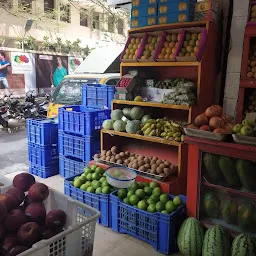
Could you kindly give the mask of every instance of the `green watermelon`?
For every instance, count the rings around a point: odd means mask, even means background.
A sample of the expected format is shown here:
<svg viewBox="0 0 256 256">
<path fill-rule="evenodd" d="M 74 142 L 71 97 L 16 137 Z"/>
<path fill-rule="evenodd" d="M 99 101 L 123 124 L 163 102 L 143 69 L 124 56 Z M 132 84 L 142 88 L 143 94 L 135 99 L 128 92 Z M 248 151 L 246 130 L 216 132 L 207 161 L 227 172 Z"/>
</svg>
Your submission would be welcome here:
<svg viewBox="0 0 256 256">
<path fill-rule="evenodd" d="M 133 107 L 130 112 L 130 117 L 134 120 L 139 120 L 143 117 L 144 113 L 144 110 L 140 107 Z"/>
<path fill-rule="evenodd" d="M 124 116 L 128 118 L 130 118 L 130 116 L 131 108 L 124 108 L 123 111 Z"/>
<path fill-rule="evenodd" d="M 236 171 L 236 164 L 235 159 L 230 157 L 224 156 L 220 156 L 218 161 L 219 167 L 223 174 L 229 186 L 234 187 L 240 187 L 241 185 L 240 180 Z"/>
<path fill-rule="evenodd" d="M 111 119 L 115 121 L 117 120 L 121 120 L 123 116 L 123 111 L 119 109 L 114 109 L 116 110 L 112 110 L 111 115 Z"/>
<path fill-rule="evenodd" d="M 239 234 L 233 241 L 231 251 L 231 256 L 255 256 L 256 254 L 256 238 L 251 236 L 247 234 Z"/>
<path fill-rule="evenodd" d="M 204 230 L 200 223 L 197 219 L 193 218 L 187 218 L 183 223 L 179 231 L 177 241 L 179 250 L 183 256 L 199 256 L 201 255 L 204 236 Z"/>
<path fill-rule="evenodd" d="M 203 202 L 204 210 L 207 215 L 208 216 L 212 218 L 218 218 L 219 214 L 220 205 L 220 201 L 219 200 L 215 194 L 211 192 L 209 192 L 204 195 Z"/>
<path fill-rule="evenodd" d="M 211 227 L 206 231 L 204 239 L 202 252 L 202 256 L 229 256 L 230 254 L 230 238 L 228 233 L 219 225 L 216 225 Z"/>
<path fill-rule="evenodd" d="M 255 172 L 256 166 L 254 162 L 241 159 L 237 159 L 236 162 L 236 167 L 237 173 L 243 186 L 247 189 L 253 191 L 255 191 L 256 189 L 256 170 Z"/>
<path fill-rule="evenodd" d="M 104 120 L 103 124 L 102 125 L 102 126 L 104 129 L 113 130 L 113 127 L 114 121 L 110 119 L 108 120 Z"/>
<path fill-rule="evenodd" d="M 134 121 L 129 121 L 126 125 L 125 129 L 127 133 L 132 134 L 136 134 L 138 130 L 139 132 L 140 128 L 140 121 L 136 120 L 132 120 Z"/>
<path fill-rule="evenodd" d="M 223 219 L 228 223 L 231 224 L 235 224 L 236 222 L 238 212 L 238 208 L 237 204 L 233 201 L 228 199 L 229 200 L 225 200 L 223 204 L 222 211 L 221 209 Z"/>
<path fill-rule="evenodd" d="M 218 165 L 218 159 L 219 157 L 217 155 L 209 153 L 205 153 L 203 159 L 204 164 L 207 176 L 210 180 L 209 181 L 213 183 L 216 183 L 222 176 L 221 172 Z"/>
<path fill-rule="evenodd" d="M 126 123 L 124 121 L 120 120 L 116 120 L 113 125 L 114 130 L 117 131 L 121 132 L 125 131 L 125 129 Z"/>
<path fill-rule="evenodd" d="M 245 203 L 240 207 L 240 208 L 238 212 L 238 221 L 237 221 L 240 227 L 244 232 L 251 231 L 255 231 L 256 227 L 255 226 L 256 222 L 255 224 L 256 209 L 254 205 L 253 204 Z"/>
</svg>

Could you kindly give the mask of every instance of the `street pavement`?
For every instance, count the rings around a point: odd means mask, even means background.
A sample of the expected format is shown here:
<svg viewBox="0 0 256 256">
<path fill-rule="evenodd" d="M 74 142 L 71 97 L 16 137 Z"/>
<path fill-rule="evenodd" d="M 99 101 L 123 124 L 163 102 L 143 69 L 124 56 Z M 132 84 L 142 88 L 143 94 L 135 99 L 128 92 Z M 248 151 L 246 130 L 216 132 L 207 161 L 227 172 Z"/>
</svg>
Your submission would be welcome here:
<svg viewBox="0 0 256 256">
<path fill-rule="evenodd" d="M 28 167 L 27 139 L 26 134 L 26 130 L 25 128 L 14 133 L 10 133 L 4 129 L 0 129 L 0 174 L 4 175 L 6 174 L 15 172 L 20 171 L 28 171 L 29 165 Z"/>
</svg>

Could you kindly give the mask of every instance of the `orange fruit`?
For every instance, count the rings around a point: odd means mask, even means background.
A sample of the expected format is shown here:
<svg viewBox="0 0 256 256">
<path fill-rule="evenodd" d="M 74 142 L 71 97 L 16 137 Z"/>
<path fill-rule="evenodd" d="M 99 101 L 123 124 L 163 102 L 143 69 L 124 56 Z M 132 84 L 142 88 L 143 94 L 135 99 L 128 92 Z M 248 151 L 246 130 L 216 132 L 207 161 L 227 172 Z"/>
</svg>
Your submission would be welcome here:
<svg viewBox="0 0 256 256">
<path fill-rule="evenodd" d="M 166 54 L 166 48 L 162 48 L 161 53 Z"/>
<path fill-rule="evenodd" d="M 169 45 L 170 49 L 171 48 L 175 47 L 175 43 L 174 42 L 170 42 Z"/>
<path fill-rule="evenodd" d="M 169 54 L 165 54 L 164 59 L 169 59 L 170 57 L 169 58 L 170 55 Z"/>
<path fill-rule="evenodd" d="M 166 49 L 169 45 L 169 42 L 167 41 L 164 42 L 164 46 Z"/>
</svg>

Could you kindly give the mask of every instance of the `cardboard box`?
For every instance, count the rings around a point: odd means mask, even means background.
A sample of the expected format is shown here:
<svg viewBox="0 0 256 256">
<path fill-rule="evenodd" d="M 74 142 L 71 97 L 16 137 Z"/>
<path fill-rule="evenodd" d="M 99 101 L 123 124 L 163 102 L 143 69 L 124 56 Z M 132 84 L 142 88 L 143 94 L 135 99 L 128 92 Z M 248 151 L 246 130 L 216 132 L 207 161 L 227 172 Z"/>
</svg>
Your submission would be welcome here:
<svg viewBox="0 0 256 256">
<path fill-rule="evenodd" d="M 212 21 L 216 23 L 217 19 L 217 13 L 211 10 L 207 10 L 209 11 L 203 11 L 194 13 L 194 19 L 192 20 L 197 21 Z"/>
<path fill-rule="evenodd" d="M 114 96 L 115 99 L 120 100 L 132 100 L 133 98 L 131 94 L 132 93 L 117 92 L 116 92 Z"/>
<path fill-rule="evenodd" d="M 175 1 L 176 2 L 171 2 L 163 3 L 159 4 L 158 13 L 158 15 L 161 15 L 169 13 L 189 12 L 192 12 L 194 9 L 194 4 L 189 0 L 185 0 L 181 2 Z"/>
<path fill-rule="evenodd" d="M 116 90 L 117 92 L 128 93 L 132 92 L 133 88 L 136 86 L 137 82 L 137 81 L 134 77 L 134 76 L 130 74 L 126 74 L 128 75 L 125 75 L 121 78 L 116 87 Z"/>
<path fill-rule="evenodd" d="M 195 3 L 195 12 L 200 12 L 212 10 L 212 11 L 217 12 L 218 10 L 218 2 L 215 0 L 205 0 L 203 1 L 202 1 Z"/>
<path fill-rule="evenodd" d="M 157 15 L 155 16 L 151 16 L 136 18 L 131 18 L 130 27 L 132 28 L 136 28 L 141 27 L 154 25 L 158 24 L 157 21 L 158 23 Z"/>
<path fill-rule="evenodd" d="M 158 5 L 156 4 L 152 5 L 150 5 L 137 7 L 133 7 L 131 10 L 131 17 L 134 18 L 150 16 L 156 16 L 158 12 Z"/>
<path fill-rule="evenodd" d="M 161 24 L 177 23 L 180 22 L 188 22 L 192 21 L 192 14 L 188 11 L 183 12 L 171 13 L 163 14 L 158 16 L 158 23 Z"/>
<path fill-rule="evenodd" d="M 147 5 L 158 4 L 158 0 L 132 0 L 132 7 L 146 6 Z"/>
</svg>

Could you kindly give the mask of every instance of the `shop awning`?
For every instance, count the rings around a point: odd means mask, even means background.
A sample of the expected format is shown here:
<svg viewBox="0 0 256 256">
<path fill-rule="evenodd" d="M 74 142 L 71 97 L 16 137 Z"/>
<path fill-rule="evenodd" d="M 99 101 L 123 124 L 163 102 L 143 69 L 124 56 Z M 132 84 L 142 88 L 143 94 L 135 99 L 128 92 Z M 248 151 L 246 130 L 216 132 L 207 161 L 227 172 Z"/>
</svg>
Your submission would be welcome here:
<svg viewBox="0 0 256 256">
<path fill-rule="evenodd" d="M 107 4 L 110 6 L 114 7 L 115 8 L 120 8 L 130 10 L 131 8 L 131 0 L 107 0 Z"/>
</svg>

